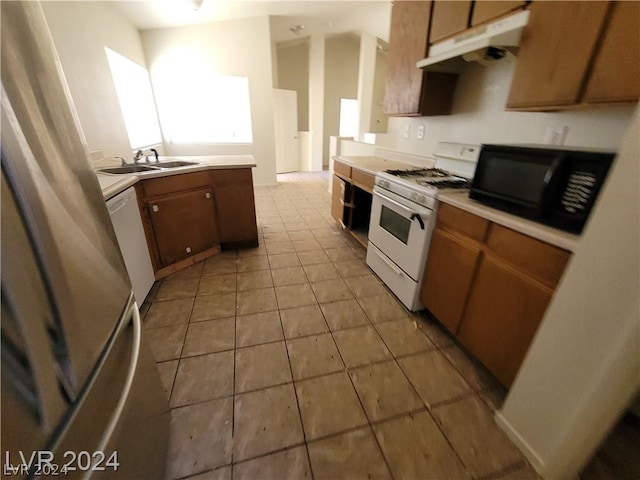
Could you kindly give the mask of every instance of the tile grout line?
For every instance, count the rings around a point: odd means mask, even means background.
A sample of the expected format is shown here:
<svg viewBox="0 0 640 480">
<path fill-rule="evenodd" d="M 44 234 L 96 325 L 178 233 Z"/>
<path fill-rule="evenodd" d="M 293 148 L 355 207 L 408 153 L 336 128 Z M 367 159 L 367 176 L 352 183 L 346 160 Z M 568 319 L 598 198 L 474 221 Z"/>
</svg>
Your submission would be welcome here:
<svg viewBox="0 0 640 480">
<path fill-rule="evenodd" d="M 311 476 L 311 480 L 314 480 L 314 476 L 308 448 L 304 423 L 302 417 L 299 398 L 298 397 L 297 390 L 294 381 L 294 376 L 287 344 L 287 342 L 279 306 L 278 298 L 274 286 L 274 295 L 278 309 L 278 315 L 282 332 L 284 348 L 287 355 L 287 359 L 292 382 L 292 388 L 294 392 L 298 412 L 298 416 L 303 436 L 303 439 L 309 467 L 309 471 Z M 272 269 L 270 267 L 269 271 L 273 281 Z"/>
<path fill-rule="evenodd" d="M 236 360 L 237 328 L 237 315 L 239 306 L 238 299 L 238 259 L 239 261 L 237 250 L 236 252 L 236 263 L 235 286 L 236 284 L 235 293 L 235 297 L 234 305 L 235 309 L 234 322 L 234 338 L 233 361 L 232 397 L 231 440 L 231 453 L 230 457 L 231 461 L 230 465 L 230 480 L 233 480 L 234 471 L 233 466 L 235 439 L 235 412 L 236 394 L 235 390 L 236 386 Z"/>
<path fill-rule="evenodd" d="M 381 455 L 385 463 L 388 472 L 392 480 L 394 479 L 393 471 L 391 470 L 390 465 L 374 432 L 371 424 L 371 420 L 365 408 L 362 400 L 356 388 L 341 351 L 340 350 L 323 311 L 320 309 L 328 329 L 337 352 L 345 368 L 347 377 L 358 400 L 361 410 L 365 417 L 369 430 L 375 441 Z M 364 311 L 366 317 L 370 322 L 369 318 Z"/>
</svg>

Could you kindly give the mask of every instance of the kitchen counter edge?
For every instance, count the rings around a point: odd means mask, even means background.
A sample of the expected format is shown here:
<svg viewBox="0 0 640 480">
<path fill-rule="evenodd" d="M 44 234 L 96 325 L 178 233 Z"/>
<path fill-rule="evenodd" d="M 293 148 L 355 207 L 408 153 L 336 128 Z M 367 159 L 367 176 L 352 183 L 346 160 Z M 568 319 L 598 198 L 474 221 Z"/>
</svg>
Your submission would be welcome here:
<svg viewBox="0 0 640 480">
<path fill-rule="evenodd" d="M 108 200 L 141 180 L 195 172 L 214 169 L 231 169 L 250 168 L 257 167 L 252 155 L 226 155 L 224 156 L 173 156 L 164 158 L 175 160 L 180 160 L 197 162 L 199 164 L 176 168 L 154 171 L 140 172 L 131 174 L 115 175 L 104 174 L 96 170 L 96 172 L 101 188 L 104 200 Z M 112 166 L 120 166 L 115 160 L 113 164 L 102 162 L 98 168 L 102 168 Z M 153 162 L 148 165 L 154 166 Z"/>
<path fill-rule="evenodd" d="M 573 234 L 529 220 L 486 206 L 470 198 L 468 191 L 458 192 L 438 192 L 437 198 L 442 202 L 461 209 L 508 228 L 566 250 L 573 252 L 577 249 L 581 236 Z"/>
<path fill-rule="evenodd" d="M 414 168 L 418 167 L 423 168 L 429 167 L 434 165 L 420 165 L 386 159 L 382 157 L 370 156 L 334 156 L 333 159 L 347 165 L 375 176 L 378 172 L 391 169 L 397 170 Z"/>
</svg>

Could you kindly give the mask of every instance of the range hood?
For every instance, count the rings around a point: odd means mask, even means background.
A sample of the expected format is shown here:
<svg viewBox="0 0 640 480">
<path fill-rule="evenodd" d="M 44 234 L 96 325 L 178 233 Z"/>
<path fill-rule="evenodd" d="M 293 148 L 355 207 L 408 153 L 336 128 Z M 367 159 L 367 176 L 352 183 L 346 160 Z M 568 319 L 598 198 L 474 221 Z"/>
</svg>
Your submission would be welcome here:
<svg viewBox="0 0 640 480">
<path fill-rule="evenodd" d="M 459 63 L 462 56 L 468 61 L 482 60 L 489 56 L 488 60 L 504 56 L 504 47 L 514 47 L 519 45 L 522 30 L 528 21 L 529 11 L 525 10 L 462 33 L 458 35 L 432 45 L 429 49 L 429 56 L 417 62 L 416 66 L 426 70 L 441 70 L 447 63 L 452 64 Z"/>
</svg>

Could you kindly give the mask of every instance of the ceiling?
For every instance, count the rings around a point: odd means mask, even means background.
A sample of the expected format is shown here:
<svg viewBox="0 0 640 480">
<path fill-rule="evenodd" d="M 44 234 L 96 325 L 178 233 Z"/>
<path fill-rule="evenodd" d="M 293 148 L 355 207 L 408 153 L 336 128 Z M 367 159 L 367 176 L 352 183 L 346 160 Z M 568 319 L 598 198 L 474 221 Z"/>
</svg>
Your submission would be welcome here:
<svg viewBox="0 0 640 480">
<path fill-rule="evenodd" d="M 218 0 L 154 0 L 152 1 L 120 1 L 116 3 L 121 11 L 137 28 L 142 30 L 204 23 L 259 16 L 271 16 L 272 37 L 275 42 L 281 42 L 315 34 L 325 34 L 329 35 L 347 32 L 365 32 L 387 41 L 389 34 L 391 4 L 390 0 L 362 1 L 342 1 L 336 0 L 314 1 L 272 1 Z M 289 29 L 301 24 L 304 28 L 298 36 Z"/>
</svg>

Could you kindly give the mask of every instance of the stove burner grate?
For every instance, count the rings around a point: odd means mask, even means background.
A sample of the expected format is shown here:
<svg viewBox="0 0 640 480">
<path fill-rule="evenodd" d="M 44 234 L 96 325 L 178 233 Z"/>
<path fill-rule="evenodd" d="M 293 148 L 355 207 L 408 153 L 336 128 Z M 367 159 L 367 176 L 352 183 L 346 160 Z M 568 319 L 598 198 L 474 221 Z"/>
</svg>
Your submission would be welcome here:
<svg viewBox="0 0 640 480">
<path fill-rule="evenodd" d="M 396 176 L 401 177 L 446 177 L 451 175 L 444 170 L 436 168 L 429 168 L 427 169 L 418 169 L 396 170 L 386 170 L 386 173 Z"/>
<path fill-rule="evenodd" d="M 440 180 L 436 179 L 430 180 L 418 180 L 417 183 L 421 185 L 434 187 L 437 188 L 442 188 L 461 189 L 470 188 L 470 183 L 468 180 L 461 178 L 457 179 L 446 179 Z"/>
</svg>

